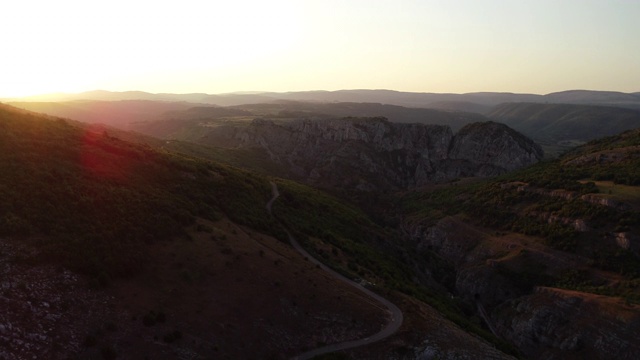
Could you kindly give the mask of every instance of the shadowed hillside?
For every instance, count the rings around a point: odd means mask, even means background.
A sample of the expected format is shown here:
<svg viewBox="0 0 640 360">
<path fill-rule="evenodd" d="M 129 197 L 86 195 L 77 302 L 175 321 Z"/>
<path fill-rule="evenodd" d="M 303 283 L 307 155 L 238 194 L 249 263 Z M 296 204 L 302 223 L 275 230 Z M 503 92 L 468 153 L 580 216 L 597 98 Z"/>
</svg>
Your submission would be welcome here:
<svg viewBox="0 0 640 360">
<path fill-rule="evenodd" d="M 428 274 L 416 275 L 411 264 L 419 262 L 406 251 L 393 230 L 379 226 L 355 206 L 291 181 L 270 179 L 228 166 L 119 139 L 106 129 L 0 105 L 0 273 L 2 281 L 0 324 L 1 357 L 65 359 L 72 354 L 89 358 L 172 359 L 189 354 L 203 357 L 250 358 L 259 353 L 274 358 L 288 358 L 311 348 L 366 337 L 384 324 L 386 314 L 353 288 L 335 281 L 287 246 L 283 223 L 312 253 L 350 278 L 356 278 L 398 303 L 410 319 L 391 339 L 378 343 L 375 351 L 354 349 L 365 358 L 388 357 L 411 348 L 420 351 L 426 338 L 430 349 L 441 354 L 465 353 L 508 358 L 483 340 L 468 334 L 469 329 L 507 349 L 506 345 L 463 317 L 462 310 L 437 291 L 428 289 Z M 274 206 L 277 222 L 264 207 L 271 194 L 270 180 L 277 182 L 283 197 Z"/>
<path fill-rule="evenodd" d="M 551 150 L 565 149 L 600 137 L 613 135 L 629 129 L 640 127 L 640 111 L 628 109 L 600 106 L 556 104 L 509 103 L 496 106 L 487 116 L 495 121 L 502 122 L 532 138 L 542 144 L 552 146 Z"/>
<path fill-rule="evenodd" d="M 129 143 L 111 136 L 102 128 L 79 124 L 57 118 L 47 119 L 35 114 L 19 111 L 3 105 L 0 109 L 0 164 L 2 171 L 3 222 L 0 227 L 0 235 L 38 236 L 55 255 L 69 264 L 93 273 L 130 273 L 145 259 L 141 249 L 145 243 L 163 240 L 183 234 L 182 228 L 190 224 L 198 217 L 214 220 L 225 214 L 244 223 L 254 222 L 257 228 L 267 229 L 268 221 L 263 213 L 241 204 L 249 198 L 266 199 L 269 195 L 268 184 L 240 171 L 221 165 L 185 158 L 181 155 L 161 152 L 147 146 Z M 77 247 L 80 242 L 89 246 Z"/>
</svg>

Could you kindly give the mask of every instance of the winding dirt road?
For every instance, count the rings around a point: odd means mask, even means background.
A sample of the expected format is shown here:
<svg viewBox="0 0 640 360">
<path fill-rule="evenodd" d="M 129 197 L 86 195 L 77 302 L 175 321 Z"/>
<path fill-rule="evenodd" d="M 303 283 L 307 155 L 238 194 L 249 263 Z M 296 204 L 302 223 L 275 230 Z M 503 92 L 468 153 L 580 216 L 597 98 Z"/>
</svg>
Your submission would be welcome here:
<svg viewBox="0 0 640 360">
<path fill-rule="evenodd" d="M 366 338 L 329 345 L 314 349 L 298 355 L 292 358 L 292 360 L 302 360 L 311 359 L 316 356 L 337 351 L 345 350 L 370 344 L 388 337 L 395 333 L 401 327 L 403 320 L 403 313 L 397 306 L 386 299 L 357 283 L 351 280 L 331 269 L 309 254 L 296 240 L 287 230 L 288 237 L 291 244 L 300 254 L 309 259 L 309 261 L 327 272 L 340 281 L 356 288 L 386 307 L 390 317 L 390 321 L 381 331 Z M 276 184 L 271 181 L 273 197 L 266 205 L 267 211 L 272 215 L 272 205 L 279 196 L 279 192 Z"/>
</svg>

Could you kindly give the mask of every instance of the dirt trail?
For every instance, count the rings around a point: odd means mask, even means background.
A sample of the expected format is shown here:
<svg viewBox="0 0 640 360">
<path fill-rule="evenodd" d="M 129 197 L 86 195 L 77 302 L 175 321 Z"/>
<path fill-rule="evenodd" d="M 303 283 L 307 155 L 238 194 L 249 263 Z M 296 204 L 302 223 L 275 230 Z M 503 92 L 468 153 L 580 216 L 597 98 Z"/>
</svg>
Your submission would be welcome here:
<svg viewBox="0 0 640 360">
<path fill-rule="evenodd" d="M 381 331 L 366 338 L 329 345 L 314 349 L 298 355 L 292 358 L 292 360 L 302 360 L 311 359 L 316 356 L 337 351 L 345 350 L 370 344 L 388 337 L 395 333 L 401 327 L 403 320 L 403 313 L 397 306 L 386 299 L 357 283 L 351 280 L 331 269 L 309 254 L 287 230 L 288 237 L 292 246 L 303 256 L 309 259 L 310 262 L 327 272 L 340 281 L 356 288 L 381 304 L 386 308 L 390 316 L 390 321 Z M 266 205 L 267 212 L 272 213 L 272 205 L 279 196 L 279 192 L 276 184 L 271 181 L 273 197 Z"/>
</svg>

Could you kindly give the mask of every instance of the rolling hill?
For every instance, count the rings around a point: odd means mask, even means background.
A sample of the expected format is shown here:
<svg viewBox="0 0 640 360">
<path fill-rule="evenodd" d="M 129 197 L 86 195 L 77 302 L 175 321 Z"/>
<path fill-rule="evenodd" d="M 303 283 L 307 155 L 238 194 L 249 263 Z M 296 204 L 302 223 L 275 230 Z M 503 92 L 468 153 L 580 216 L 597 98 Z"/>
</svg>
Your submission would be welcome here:
<svg viewBox="0 0 640 360">
<path fill-rule="evenodd" d="M 28 110 L 71 119 L 88 123 L 100 123 L 126 130 L 135 130 L 161 137 L 170 137 L 172 131 L 178 131 L 182 128 L 192 126 L 188 121 L 207 121 L 239 118 L 274 117 L 285 120 L 306 117 L 372 117 L 383 116 L 394 122 L 407 123 L 446 124 L 456 130 L 469 123 L 487 120 L 482 116 L 477 114 L 453 111 L 413 108 L 375 103 L 324 103 L 289 101 L 274 101 L 267 103 L 248 104 L 222 107 L 194 103 L 153 100 L 114 100 L 110 101 L 94 100 L 51 102 L 12 102 L 11 105 Z"/>
<path fill-rule="evenodd" d="M 40 113 L 44 113 L 54 116 L 67 118 L 87 123 L 98 123 L 120 128 L 125 130 L 129 130 L 131 122 L 136 122 L 154 119 L 167 112 L 182 110 L 186 110 L 194 106 L 194 103 L 157 101 L 145 100 L 115 100 L 111 101 L 99 100 L 77 100 L 79 101 L 55 102 L 17 102 L 11 103 L 12 106 Z"/>
<path fill-rule="evenodd" d="M 640 127 L 640 111 L 636 110 L 603 106 L 559 104 L 513 103 L 507 103 L 495 107 L 487 116 L 493 120 L 501 122 L 521 132 L 547 147 L 550 151 L 566 150 L 574 146 L 600 137 L 614 135 L 630 129 Z"/>
<path fill-rule="evenodd" d="M 266 103 L 282 100 L 308 102 L 342 102 L 375 103 L 420 108 L 442 108 L 460 111 L 476 111 L 480 112 L 502 103 L 511 102 L 560 103 L 603 105 L 638 109 L 640 105 L 640 96 L 636 93 L 626 93 L 607 91 L 573 90 L 552 93 L 544 95 L 497 92 L 480 92 L 460 94 L 446 93 L 433 93 L 405 92 L 389 90 L 357 90 L 319 91 L 282 92 L 262 92 L 215 94 L 155 94 L 138 91 L 119 92 L 99 91 L 93 91 L 75 94 L 52 94 L 25 98 L 21 100 L 17 99 L 0 99 L 6 101 L 62 102 L 80 100 L 116 101 L 127 100 L 143 100 L 213 104 L 220 106 L 232 106 L 245 104 Z"/>
</svg>

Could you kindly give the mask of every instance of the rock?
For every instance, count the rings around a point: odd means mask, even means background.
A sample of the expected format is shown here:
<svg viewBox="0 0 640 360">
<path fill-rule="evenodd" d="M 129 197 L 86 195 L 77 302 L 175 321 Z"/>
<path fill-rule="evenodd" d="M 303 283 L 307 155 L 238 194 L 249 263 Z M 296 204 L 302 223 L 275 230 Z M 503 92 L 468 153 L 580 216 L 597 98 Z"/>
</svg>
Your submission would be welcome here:
<svg viewBox="0 0 640 360">
<path fill-rule="evenodd" d="M 498 169 L 498 173 L 514 170 L 537 162 L 542 158 L 543 152 L 541 148 L 528 138 L 503 124 L 492 122 L 467 124 L 456 135 L 449 151 L 449 157 L 453 159 L 465 159 L 477 165 L 488 173 L 484 176 L 496 175 L 492 172 Z"/>
<path fill-rule="evenodd" d="M 224 125 L 213 128 L 206 137 L 220 146 L 257 149 L 268 154 L 271 160 L 286 166 L 292 174 L 312 184 L 324 187 L 335 187 L 368 191 L 412 188 L 435 182 L 444 182 L 463 177 L 490 176 L 501 174 L 539 161 L 542 157 L 542 150 L 534 142 L 504 125 L 492 122 L 478 123 L 465 126 L 454 136 L 449 126 L 391 123 L 383 118 L 347 118 L 343 119 L 303 119 L 280 124 L 265 119 L 257 119 L 247 126 Z"/>
<path fill-rule="evenodd" d="M 614 233 L 615 239 L 616 244 L 623 249 L 631 251 L 640 257 L 640 238 L 635 234 L 631 232 L 620 232 L 618 233 Z"/>
<path fill-rule="evenodd" d="M 586 194 L 581 196 L 581 199 L 585 201 L 590 203 L 609 207 L 613 208 L 617 210 L 624 211 L 632 208 L 627 204 L 614 200 L 610 198 L 604 197 L 600 194 Z"/>
<path fill-rule="evenodd" d="M 640 352 L 640 345 L 637 341 L 640 336 L 640 316 L 634 306 L 625 305 L 619 299 L 573 291 L 540 287 L 532 294 L 509 301 L 497 308 L 493 313 L 494 324 L 503 337 L 512 342 L 522 350 L 527 358 L 606 359 L 637 359 Z"/>
</svg>

